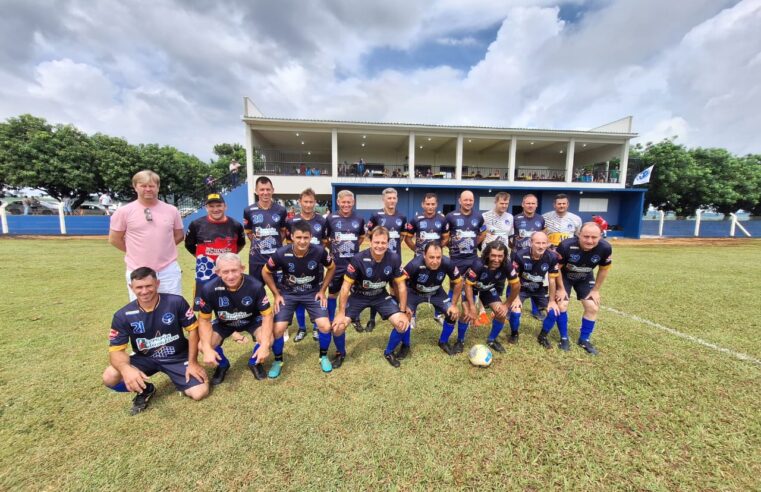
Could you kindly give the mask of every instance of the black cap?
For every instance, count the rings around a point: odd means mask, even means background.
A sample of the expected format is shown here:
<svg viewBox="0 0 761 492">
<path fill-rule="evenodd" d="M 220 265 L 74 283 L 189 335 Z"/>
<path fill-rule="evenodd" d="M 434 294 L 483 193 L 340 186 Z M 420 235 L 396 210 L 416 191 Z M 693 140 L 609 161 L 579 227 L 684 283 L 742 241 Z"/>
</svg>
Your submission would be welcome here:
<svg viewBox="0 0 761 492">
<path fill-rule="evenodd" d="M 213 203 L 225 203 L 224 199 L 220 194 L 216 193 L 212 193 L 208 195 L 206 200 L 206 204 Z"/>
</svg>

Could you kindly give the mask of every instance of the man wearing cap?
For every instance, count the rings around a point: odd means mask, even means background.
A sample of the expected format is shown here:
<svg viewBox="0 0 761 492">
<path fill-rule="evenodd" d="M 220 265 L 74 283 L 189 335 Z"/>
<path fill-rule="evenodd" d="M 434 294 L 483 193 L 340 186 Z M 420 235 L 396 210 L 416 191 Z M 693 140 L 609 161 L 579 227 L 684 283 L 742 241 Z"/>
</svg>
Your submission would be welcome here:
<svg viewBox="0 0 761 492">
<path fill-rule="evenodd" d="M 189 225 L 185 239 L 185 247 L 196 259 L 196 267 L 194 296 L 194 310 L 199 311 L 199 298 L 202 286 L 209 281 L 216 278 L 214 268 L 217 257 L 224 253 L 238 253 L 245 245 L 245 237 L 243 226 L 232 218 L 226 215 L 227 208 L 223 197 L 217 193 L 210 193 L 206 199 L 206 206 L 207 216 L 196 219 Z"/>
</svg>

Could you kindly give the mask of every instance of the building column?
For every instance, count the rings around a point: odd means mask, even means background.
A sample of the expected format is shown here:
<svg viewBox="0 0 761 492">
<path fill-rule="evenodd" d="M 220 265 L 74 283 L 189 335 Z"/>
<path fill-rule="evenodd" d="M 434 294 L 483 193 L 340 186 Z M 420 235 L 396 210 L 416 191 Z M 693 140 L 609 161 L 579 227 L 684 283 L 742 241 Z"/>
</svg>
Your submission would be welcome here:
<svg viewBox="0 0 761 492">
<path fill-rule="evenodd" d="M 570 139 L 570 141 L 568 142 L 566 151 L 565 178 L 566 183 L 571 183 L 573 179 L 574 154 L 575 150 L 575 139 Z"/>
<path fill-rule="evenodd" d="M 456 158 L 455 179 L 459 182 L 462 178 L 463 156 L 463 134 L 461 133 L 457 135 L 456 150 Z"/>
<path fill-rule="evenodd" d="M 338 177 L 338 140 L 337 129 L 332 129 L 331 142 L 331 150 L 332 166 L 331 175 L 334 179 Z"/>
<path fill-rule="evenodd" d="M 626 177 L 628 165 L 629 145 L 629 140 L 626 140 L 623 145 L 621 156 L 621 159 L 619 171 L 619 184 L 623 184 L 625 186 L 626 181 Z"/>
<path fill-rule="evenodd" d="M 409 135 L 408 158 L 408 178 L 411 179 L 415 177 L 415 142 L 415 133 L 411 131 Z"/>
<path fill-rule="evenodd" d="M 517 138 L 513 135 L 510 142 L 509 155 L 508 168 L 509 166 L 508 174 L 509 178 L 508 181 L 513 182 L 515 179 L 516 159 L 517 145 Z"/>
<path fill-rule="evenodd" d="M 244 123 L 245 131 L 246 168 L 247 170 L 247 186 L 248 204 L 253 204 L 255 200 L 254 199 L 254 167 L 253 163 L 254 159 L 253 154 L 253 139 L 252 130 L 247 123 Z"/>
</svg>

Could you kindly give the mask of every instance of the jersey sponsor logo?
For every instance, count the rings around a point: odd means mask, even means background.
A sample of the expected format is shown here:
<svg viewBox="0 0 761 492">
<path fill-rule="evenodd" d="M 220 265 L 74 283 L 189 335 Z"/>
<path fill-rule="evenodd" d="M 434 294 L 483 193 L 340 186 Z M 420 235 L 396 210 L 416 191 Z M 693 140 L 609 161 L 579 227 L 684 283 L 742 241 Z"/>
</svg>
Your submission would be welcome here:
<svg viewBox="0 0 761 492">
<path fill-rule="evenodd" d="M 141 312 L 138 310 L 131 310 L 133 311 L 129 311 L 125 312 L 125 315 L 133 315 L 138 314 Z"/>
<path fill-rule="evenodd" d="M 226 322 L 242 320 L 251 317 L 253 313 L 245 312 L 235 312 L 219 311 L 217 314 L 219 319 Z"/>
<path fill-rule="evenodd" d="M 423 241 L 430 241 L 437 240 L 441 237 L 438 233 L 434 232 L 429 232 L 421 231 L 420 234 L 420 240 Z"/>
<path fill-rule="evenodd" d="M 144 353 L 151 349 L 161 347 L 181 338 L 179 334 L 164 334 L 158 336 L 151 339 L 141 338 L 136 338 L 136 345 L 139 351 Z"/>
<path fill-rule="evenodd" d="M 143 334 L 145 331 L 144 322 L 141 320 L 134 322 L 130 323 L 130 325 L 134 334 Z"/>
<path fill-rule="evenodd" d="M 195 316 L 194 312 L 192 307 L 189 307 L 187 311 L 185 313 L 185 318 L 188 320 L 192 320 Z"/>
<path fill-rule="evenodd" d="M 421 284 L 417 284 L 415 290 L 420 293 L 423 293 L 427 294 L 435 292 L 439 290 L 441 286 L 437 285 L 432 286 L 428 286 Z"/>
<path fill-rule="evenodd" d="M 544 279 L 544 275 L 533 275 L 529 272 L 523 272 L 521 276 L 524 279 L 529 282 L 538 283 L 542 283 Z"/>
<path fill-rule="evenodd" d="M 229 298 L 225 296 L 219 298 L 218 303 L 220 308 L 224 307 L 228 307 L 230 304 Z"/>
<path fill-rule="evenodd" d="M 166 325 L 170 325 L 174 322 L 175 318 L 175 316 L 171 313 L 165 313 L 162 317 L 162 323 Z"/>
<path fill-rule="evenodd" d="M 250 306 L 253 302 L 253 301 L 252 297 L 248 296 L 246 296 L 241 300 L 241 304 L 244 306 Z"/>
<path fill-rule="evenodd" d="M 268 307 L 269 305 L 269 301 L 267 297 L 266 296 L 262 299 L 261 304 L 261 306 Z"/>
<path fill-rule="evenodd" d="M 109 340 L 113 340 L 118 337 L 119 333 L 116 329 L 111 328 L 109 334 Z"/>
<path fill-rule="evenodd" d="M 355 274 L 356 270 L 352 264 L 349 264 L 347 267 L 347 271 Z"/>
<path fill-rule="evenodd" d="M 315 270 L 317 267 L 317 262 L 313 260 L 310 260 L 307 265 L 307 268 L 310 270 Z"/>
</svg>

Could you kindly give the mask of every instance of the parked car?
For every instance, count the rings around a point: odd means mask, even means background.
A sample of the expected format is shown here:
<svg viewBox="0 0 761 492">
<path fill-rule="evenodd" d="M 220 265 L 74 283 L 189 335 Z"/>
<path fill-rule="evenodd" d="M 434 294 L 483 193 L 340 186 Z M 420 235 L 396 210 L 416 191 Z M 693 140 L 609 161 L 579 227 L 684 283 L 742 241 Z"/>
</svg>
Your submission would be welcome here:
<svg viewBox="0 0 761 492">
<path fill-rule="evenodd" d="M 45 200 L 41 200 L 33 198 L 31 206 L 30 205 L 29 215 L 53 215 L 58 214 L 58 203 Z M 12 197 L 1 200 L 7 203 L 6 211 L 8 215 L 23 215 L 24 208 L 21 197 Z"/>
<path fill-rule="evenodd" d="M 72 211 L 74 215 L 110 215 L 105 207 L 96 202 L 84 202 Z"/>
</svg>

